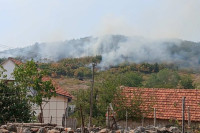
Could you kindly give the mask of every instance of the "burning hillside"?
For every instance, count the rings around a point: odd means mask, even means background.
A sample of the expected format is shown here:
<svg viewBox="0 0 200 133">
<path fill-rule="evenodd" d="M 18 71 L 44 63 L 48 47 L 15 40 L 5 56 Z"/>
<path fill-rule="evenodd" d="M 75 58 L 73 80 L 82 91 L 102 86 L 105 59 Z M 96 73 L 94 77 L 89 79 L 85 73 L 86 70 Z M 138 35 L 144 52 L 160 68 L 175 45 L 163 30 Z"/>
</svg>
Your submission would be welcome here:
<svg viewBox="0 0 200 133">
<path fill-rule="evenodd" d="M 30 59 L 32 58 L 38 61 L 45 58 L 55 61 L 65 58 L 75 58 L 89 56 L 102 55 L 102 62 L 98 65 L 103 68 L 119 64 L 125 61 L 129 62 L 140 63 L 144 62 L 153 63 L 157 62 L 160 63 L 176 63 L 179 67 L 183 67 L 198 68 L 200 61 L 200 43 L 180 40 L 177 39 L 155 40 L 146 39 L 141 37 L 130 37 L 119 35 L 106 35 L 108 36 L 97 37 L 99 38 L 92 37 L 88 37 L 77 39 L 69 40 L 61 42 L 47 43 L 36 43 L 30 46 L 22 48 L 11 49 L 0 52 L 1 57 L 20 57 L 24 59 Z"/>
</svg>

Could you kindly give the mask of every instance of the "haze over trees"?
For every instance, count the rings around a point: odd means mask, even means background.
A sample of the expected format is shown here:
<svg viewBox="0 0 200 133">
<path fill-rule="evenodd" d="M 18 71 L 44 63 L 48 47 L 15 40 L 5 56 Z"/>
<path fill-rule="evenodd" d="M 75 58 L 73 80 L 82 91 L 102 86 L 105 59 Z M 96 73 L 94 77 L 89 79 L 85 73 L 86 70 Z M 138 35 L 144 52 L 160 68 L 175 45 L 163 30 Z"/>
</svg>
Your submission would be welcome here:
<svg viewBox="0 0 200 133">
<path fill-rule="evenodd" d="M 103 70 L 111 66 L 115 66 L 127 61 L 131 63 L 148 63 L 152 64 L 156 62 L 160 64 L 165 63 L 171 63 L 176 65 L 180 68 L 186 68 L 190 69 L 199 70 L 200 58 L 199 60 L 200 54 L 200 42 L 194 42 L 177 39 L 153 40 L 141 37 L 132 37 L 120 35 L 105 35 L 107 36 L 95 37 L 84 37 L 84 38 L 68 40 L 60 42 L 48 43 L 36 43 L 33 45 L 24 48 L 8 49 L 10 50 L 1 51 L 0 54 L 1 57 L 18 57 L 24 60 L 34 59 L 35 61 L 39 61 L 48 62 L 61 60 L 65 58 L 80 58 L 89 56 L 100 55 L 102 56 L 101 62 L 99 65 Z"/>
</svg>

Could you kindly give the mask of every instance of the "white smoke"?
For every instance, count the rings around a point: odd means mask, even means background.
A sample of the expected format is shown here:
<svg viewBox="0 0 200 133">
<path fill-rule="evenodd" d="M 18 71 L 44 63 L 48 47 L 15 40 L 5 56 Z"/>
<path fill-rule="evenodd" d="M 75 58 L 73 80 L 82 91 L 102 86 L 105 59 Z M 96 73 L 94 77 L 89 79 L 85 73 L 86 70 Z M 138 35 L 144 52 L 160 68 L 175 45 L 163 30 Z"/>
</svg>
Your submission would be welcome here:
<svg viewBox="0 0 200 133">
<path fill-rule="evenodd" d="M 89 37 L 61 42 L 37 44 L 25 48 L 9 50 L 0 53 L 1 57 L 7 57 L 11 56 L 14 57 L 19 56 L 17 57 L 33 58 L 36 60 L 47 58 L 56 61 L 65 58 L 75 58 L 89 56 L 102 55 L 102 62 L 98 65 L 101 67 L 107 67 L 119 64 L 125 61 L 137 63 L 146 62 L 154 63 L 157 62 L 172 62 L 176 59 L 177 60 L 181 59 L 180 55 L 171 55 L 169 48 L 174 45 L 179 47 L 181 40 L 155 40 L 147 39 L 140 37 L 129 37 L 118 35 L 109 35 L 105 36 L 102 36 L 98 38 Z"/>
<path fill-rule="evenodd" d="M 182 66 L 191 66 L 195 65 L 198 66 L 200 61 L 199 56 L 200 51 L 199 47 L 200 47 L 199 43 L 191 42 L 184 41 L 176 39 L 158 40 L 148 39 L 141 37 L 130 37 L 119 35 L 107 35 L 96 38 L 92 37 L 88 37 L 79 39 L 70 40 L 62 42 L 47 43 L 37 44 L 27 47 L 19 49 L 8 50 L 0 53 L 0 57 L 6 57 L 10 56 L 15 57 L 23 57 L 27 59 L 32 59 L 38 60 L 46 58 L 52 60 L 57 61 L 64 58 L 76 58 L 80 57 L 91 56 L 102 55 L 102 62 L 98 66 L 102 68 L 105 68 L 123 63 L 124 61 L 136 63 L 140 63 L 144 62 L 153 63 L 157 62 L 160 63 L 178 63 Z"/>
</svg>

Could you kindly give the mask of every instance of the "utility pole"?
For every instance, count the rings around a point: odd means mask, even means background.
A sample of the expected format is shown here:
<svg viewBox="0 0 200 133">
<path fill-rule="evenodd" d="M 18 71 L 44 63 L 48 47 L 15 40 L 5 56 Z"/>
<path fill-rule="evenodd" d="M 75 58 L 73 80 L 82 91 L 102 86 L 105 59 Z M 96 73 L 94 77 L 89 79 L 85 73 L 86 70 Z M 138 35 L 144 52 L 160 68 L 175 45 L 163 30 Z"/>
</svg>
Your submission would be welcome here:
<svg viewBox="0 0 200 133">
<path fill-rule="evenodd" d="M 128 113 L 126 109 L 126 132 L 128 129 Z"/>
<path fill-rule="evenodd" d="M 92 63 L 92 83 L 90 97 L 90 111 L 89 124 L 89 130 L 92 125 L 92 117 L 93 103 L 93 96 L 94 82 L 94 69 L 96 65 L 95 63 Z"/>
</svg>

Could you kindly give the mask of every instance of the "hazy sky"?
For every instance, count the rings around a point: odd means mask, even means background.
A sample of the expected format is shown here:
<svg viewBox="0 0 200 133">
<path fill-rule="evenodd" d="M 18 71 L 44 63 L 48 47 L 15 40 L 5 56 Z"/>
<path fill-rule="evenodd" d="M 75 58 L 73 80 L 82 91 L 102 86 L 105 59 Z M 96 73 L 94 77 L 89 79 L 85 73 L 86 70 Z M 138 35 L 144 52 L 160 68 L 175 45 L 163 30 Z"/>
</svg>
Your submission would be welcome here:
<svg viewBox="0 0 200 133">
<path fill-rule="evenodd" d="M 10 47 L 20 47 L 33 44 L 36 42 L 44 42 L 61 41 L 74 38 L 79 38 L 93 35 L 94 36 L 98 36 L 106 34 L 122 34 L 132 36 L 142 36 L 152 38 L 177 38 L 195 41 L 200 41 L 200 0 L 0 0 L 0 49 L 4 48 L 3 44 Z"/>
</svg>

